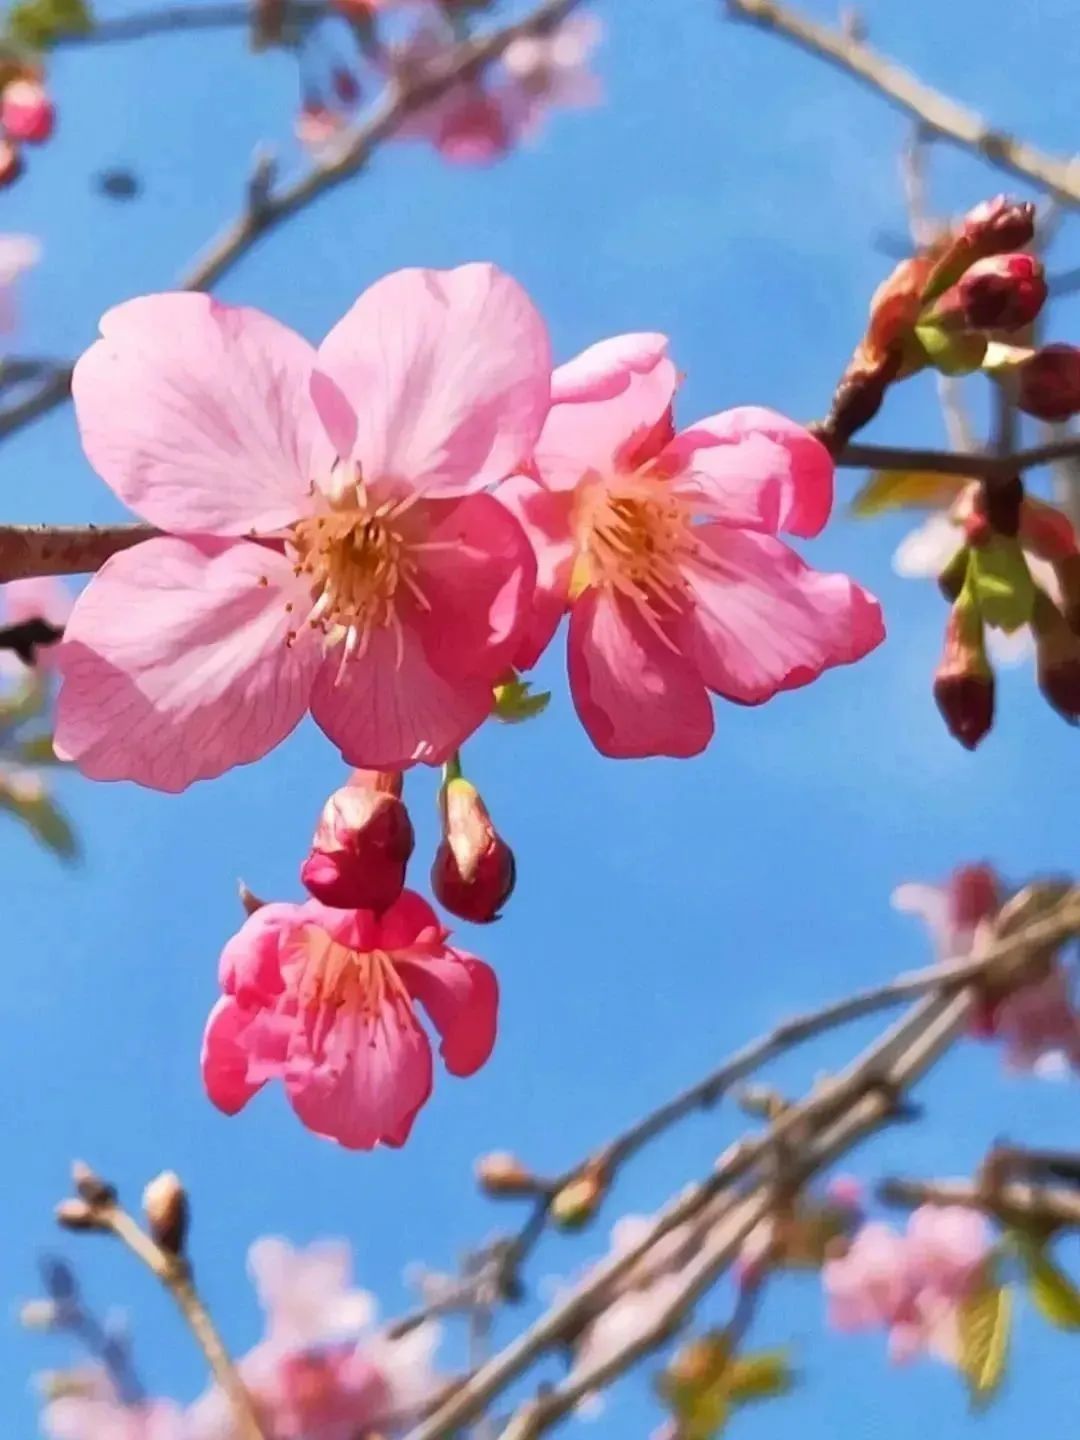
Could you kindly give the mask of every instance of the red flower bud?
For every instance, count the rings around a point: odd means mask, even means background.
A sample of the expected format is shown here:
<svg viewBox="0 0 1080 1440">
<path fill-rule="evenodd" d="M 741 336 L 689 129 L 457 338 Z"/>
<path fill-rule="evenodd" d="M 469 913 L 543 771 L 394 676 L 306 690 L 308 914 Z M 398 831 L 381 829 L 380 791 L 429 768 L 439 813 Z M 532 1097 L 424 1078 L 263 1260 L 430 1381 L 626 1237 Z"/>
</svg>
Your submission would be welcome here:
<svg viewBox="0 0 1080 1440">
<path fill-rule="evenodd" d="M 933 692 L 935 700 L 951 734 L 968 749 L 974 750 L 992 727 L 994 708 L 994 678 L 985 654 L 982 621 L 976 609 L 962 597 L 953 608 L 947 625 L 943 657 L 934 676 Z"/>
<path fill-rule="evenodd" d="M 401 775 L 357 770 L 348 784 L 334 793 L 326 803 L 313 839 L 311 852 L 301 868 L 301 880 L 315 898 L 335 908 L 358 908 L 382 912 L 396 900 L 403 889 L 407 864 L 414 847 L 414 834 L 407 810 L 401 798 Z"/>
<path fill-rule="evenodd" d="M 448 780 L 442 791 L 443 839 L 436 853 L 431 874 L 433 892 L 442 906 L 453 914 L 476 923 L 487 923 L 495 920 L 515 885 L 515 863 L 513 853 L 494 828 L 489 814 L 478 792 L 470 782 L 460 777 Z"/>
<path fill-rule="evenodd" d="M 11 139 L 31 143 L 43 143 L 51 137 L 55 124 L 55 109 L 43 86 L 35 79 L 14 79 L 6 85 L 0 98 L 0 125 Z"/>
<path fill-rule="evenodd" d="M 1038 687 L 1051 706 L 1070 724 L 1080 723 L 1080 637 L 1074 632 L 1057 606 L 1045 592 L 1038 590 L 1032 618 L 1032 627 L 1036 643 Z"/>
<path fill-rule="evenodd" d="M 1035 206 L 1029 202 L 1018 202 L 1005 195 L 1000 195 L 991 200 L 980 203 L 967 214 L 962 222 L 961 233 L 973 259 L 1019 250 L 1033 242 L 1035 234 Z"/>
<path fill-rule="evenodd" d="M 1080 411 L 1080 348 L 1058 342 L 1044 347 L 1019 367 L 1018 405 L 1027 413 L 1050 422 L 1062 422 Z"/>
<path fill-rule="evenodd" d="M 1011 330 L 1032 323 L 1048 296 L 1042 264 L 1026 252 L 986 257 L 968 268 L 957 286 L 958 306 L 966 326 L 981 330 Z"/>
</svg>

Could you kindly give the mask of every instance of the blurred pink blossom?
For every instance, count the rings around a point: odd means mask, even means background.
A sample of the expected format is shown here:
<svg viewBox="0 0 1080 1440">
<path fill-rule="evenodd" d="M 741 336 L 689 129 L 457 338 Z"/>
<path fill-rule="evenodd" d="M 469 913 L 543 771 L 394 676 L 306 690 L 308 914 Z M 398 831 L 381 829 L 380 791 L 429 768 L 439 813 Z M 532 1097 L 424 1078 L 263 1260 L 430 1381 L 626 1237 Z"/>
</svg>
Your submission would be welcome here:
<svg viewBox="0 0 1080 1440">
<path fill-rule="evenodd" d="M 34 144 L 44 143 L 51 137 L 55 124 L 55 109 L 42 82 L 33 76 L 25 76 L 8 81 L 0 94 L 0 129 L 13 141 Z"/>
<path fill-rule="evenodd" d="M 996 916 L 1005 898 L 1002 883 L 993 868 L 985 863 L 959 866 L 942 885 L 933 885 L 917 882 L 904 883 L 895 889 L 891 898 L 893 907 L 901 912 L 917 916 L 926 926 L 938 957 L 941 961 L 964 958 L 972 953 L 978 939 L 986 933 L 986 927 Z"/>
<path fill-rule="evenodd" d="M 76 601 L 61 651 L 56 751 L 94 779 L 126 779 L 171 792 L 261 757 L 289 735 L 308 709 L 353 766 L 390 770 L 445 760 L 490 713 L 493 685 L 509 665 L 531 602 L 536 560 L 519 525 L 486 489 L 528 460 L 550 402 L 550 358 L 546 326 L 523 290 L 495 266 L 474 263 L 451 271 L 402 270 L 371 286 L 316 350 L 267 314 L 190 293 L 143 296 L 106 313 L 101 338 L 74 367 L 73 394 L 85 454 L 121 500 L 168 533 L 112 556 Z"/>
<path fill-rule="evenodd" d="M 589 70 L 589 61 L 603 34 L 602 23 L 596 15 L 582 14 L 570 17 L 547 33 L 518 37 L 504 52 L 501 62 L 507 77 L 501 88 L 503 103 L 516 131 L 524 137 L 532 137 L 538 132 L 547 114 L 554 109 L 585 108 L 597 105 L 603 100 L 603 89 L 598 77 Z"/>
<path fill-rule="evenodd" d="M 0 336 L 11 334 L 17 327 L 17 311 L 15 297 L 16 285 L 21 275 L 39 262 L 41 254 L 41 243 L 32 236 L 17 234 L 0 234 Z"/>
<path fill-rule="evenodd" d="M 358 1336 L 373 1325 L 376 1304 L 371 1294 L 351 1286 L 352 1266 L 351 1246 L 345 1241 L 326 1240 L 296 1249 L 287 1240 L 270 1236 L 254 1242 L 248 1252 L 248 1268 L 265 1315 L 268 1341 L 284 1345 L 298 1345 Z"/>
<path fill-rule="evenodd" d="M 817 535 L 830 515 L 834 466 L 826 450 L 808 431 L 772 411 L 748 407 L 714 415 L 677 434 L 672 415 L 678 376 L 664 336 L 636 333 L 601 342 L 555 371 L 552 380 L 553 407 L 536 448 L 537 479 L 519 474 L 498 489 L 499 496 L 521 517 L 538 553 L 538 586 L 533 622 L 515 658 L 518 666 L 532 666 L 569 610 L 568 666 L 571 692 L 579 716 L 597 749 L 612 757 L 691 756 L 705 748 L 715 728 L 709 692 L 742 704 L 757 704 L 868 654 L 884 637 L 880 606 L 845 575 L 817 573 L 776 536 L 781 529 L 806 537 Z"/>
<path fill-rule="evenodd" d="M 842 1333 L 881 1328 L 888 1330 L 890 1355 L 896 1363 L 904 1363 L 925 1352 L 954 1365 L 958 1358 L 958 1312 L 961 1302 L 976 1289 L 984 1277 L 991 1246 L 988 1223 L 976 1212 L 958 1207 L 922 1206 L 910 1216 L 906 1233 L 901 1235 L 884 1223 L 869 1222 L 858 1232 L 843 1257 L 827 1261 L 822 1271 L 829 1323 Z"/>
<path fill-rule="evenodd" d="M 65 1378 L 71 1382 L 69 1391 L 44 1404 L 41 1416 L 42 1430 L 49 1440 L 186 1440 L 182 1412 L 171 1402 L 157 1399 L 126 1402 L 119 1397 L 111 1380 L 103 1369 L 92 1369 Z"/>
<path fill-rule="evenodd" d="M 447 945 L 448 933 L 422 898 L 407 890 L 384 913 L 332 910 L 316 902 L 267 904 L 257 910 L 224 949 L 220 964 L 221 997 L 210 1015 L 203 1043 L 202 1073 L 211 1101 L 229 1115 L 238 1112 L 269 1079 L 282 1079 L 295 1113 L 310 1130 L 354 1150 L 403 1145 L 432 1087 L 431 1045 L 416 1017 L 416 1002 L 421 1003 L 441 1037 L 440 1053 L 451 1075 L 470 1076 L 487 1061 L 495 1041 L 499 989 L 493 971 L 483 962 Z"/>
<path fill-rule="evenodd" d="M 61 581 L 53 577 L 34 577 L 9 582 L 0 588 L 0 626 L 17 625 L 28 620 L 39 618 L 56 627 L 64 627 L 74 602 L 71 593 Z M 41 645 L 36 648 L 34 668 L 40 671 L 55 669 L 58 645 Z M 27 668 L 12 651 L 1 651 L 0 656 L 0 675 L 9 676 L 26 674 Z"/>
<path fill-rule="evenodd" d="M 1031 1072 L 1042 1078 L 1059 1079 L 1080 1072 L 1080 1013 L 1076 1010 L 1070 973 L 1060 964 L 1055 962 L 1049 973 L 1041 980 L 1018 989 L 1004 999 L 997 1008 L 995 1019 L 995 1033 L 1003 1042 L 1006 1067 L 1014 1071 Z"/>
</svg>

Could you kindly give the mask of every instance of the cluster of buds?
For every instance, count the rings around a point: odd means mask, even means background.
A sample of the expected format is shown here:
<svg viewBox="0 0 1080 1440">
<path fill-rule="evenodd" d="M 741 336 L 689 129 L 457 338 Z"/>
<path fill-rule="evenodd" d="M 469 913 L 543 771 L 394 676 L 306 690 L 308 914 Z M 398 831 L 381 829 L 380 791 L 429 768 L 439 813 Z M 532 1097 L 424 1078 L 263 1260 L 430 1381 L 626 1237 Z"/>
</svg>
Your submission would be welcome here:
<svg viewBox="0 0 1080 1440">
<path fill-rule="evenodd" d="M 43 144 L 51 138 L 55 124 L 55 110 L 44 86 L 42 74 L 37 68 L 5 64 L 0 60 L 0 190 L 13 183 L 23 171 L 22 147 L 27 144 Z"/>
<path fill-rule="evenodd" d="M 315 899 L 334 908 L 384 912 L 401 896 L 415 843 L 414 830 L 402 796 L 401 774 L 359 770 L 326 802 L 300 875 L 302 882 Z M 478 924 L 495 920 L 514 887 L 515 864 L 512 851 L 497 831 L 481 796 L 456 765 L 449 768 L 439 795 L 442 835 L 430 874 L 435 898 L 450 913 Z"/>
<path fill-rule="evenodd" d="M 940 587 L 953 604 L 946 627 L 944 652 L 934 678 L 934 697 L 952 735 L 973 750 L 992 728 L 996 683 L 985 645 L 987 627 L 1010 633 L 1028 625 L 1035 642 L 1039 688 L 1049 704 L 1071 724 L 1080 720 L 1080 551 L 1072 524 L 1059 510 L 1025 494 L 1019 476 L 974 482 L 960 494 L 952 515 L 961 526 L 965 541 L 940 576 Z"/>
</svg>

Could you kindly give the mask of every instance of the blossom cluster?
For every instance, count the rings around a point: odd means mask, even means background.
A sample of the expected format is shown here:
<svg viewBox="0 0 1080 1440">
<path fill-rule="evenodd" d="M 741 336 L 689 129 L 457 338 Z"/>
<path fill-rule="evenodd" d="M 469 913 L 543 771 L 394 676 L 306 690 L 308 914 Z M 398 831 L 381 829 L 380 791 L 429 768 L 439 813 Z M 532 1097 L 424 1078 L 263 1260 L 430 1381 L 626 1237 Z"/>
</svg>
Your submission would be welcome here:
<svg viewBox="0 0 1080 1440">
<path fill-rule="evenodd" d="M 468 165 L 489 164 L 540 133 L 548 113 L 557 108 L 581 108 L 597 105 L 603 96 L 599 80 L 589 69 L 589 58 L 602 36 L 600 22 L 594 15 L 575 15 L 550 28 L 513 39 L 494 63 L 463 76 L 430 101 L 410 103 L 406 122 L 395 130 L 396 139 L 428 142 L 448 162 Z M 308 68 L 296 128 L 298 139 L 318 157 L 345 136 L 372 94 L 419 92 L 449 64 L 468 33 L 467 8 L 409 0 L 405 3 L 371 5 L 370 0 L 337 0 L 337 10 L 349 20 L 361 22 L 362 58 L 354 65 L 335 55 L 330 63 Z"/>
<path fill-rule="evenodd" d="M 23 171 L 23 146 L 42 144 L 49 140 L 55 127 L 55 109 L 45 87 L 43 77 L 38 67 L 15 65 L 0 59 L 0 190 L 15 182 Z"/>
<path fill-rule="evenodd" d="M 439 1382 L 431 1361 L 440 1335 L 433 1322 L 425 1322 L 396 1337 L 377 1326 L 374 1297 L 352 1286 L 350 1250 L 344 1242 L 320 1241 L 298 1250 L 280 1238 L 266 1237 L 251 1246 L 248 1265 L 265 1319 L 265 1337 L 238 1362 L 238 1371 L 251 1397 L 264 1440 L 351 1440 L 360 1435 L 401 1433 L 435 1392 Z M 234 1440 L 238 1433 L 235 1414 L 226 1396 L 215 1387 L 186 1408 L 170 1400 L 132 1393 L 130 1377 L 101 1364 L 48 1376 L 41 1425 L 48 1440 Z M 39 1319 L 40 1301 L 26 1318 L 55 1330 L 69 1329 L 64 1312 L 78 1300 L 69 1293 L 61 1302 L 44 1302 L 50 1312 Z"/>
</svg>

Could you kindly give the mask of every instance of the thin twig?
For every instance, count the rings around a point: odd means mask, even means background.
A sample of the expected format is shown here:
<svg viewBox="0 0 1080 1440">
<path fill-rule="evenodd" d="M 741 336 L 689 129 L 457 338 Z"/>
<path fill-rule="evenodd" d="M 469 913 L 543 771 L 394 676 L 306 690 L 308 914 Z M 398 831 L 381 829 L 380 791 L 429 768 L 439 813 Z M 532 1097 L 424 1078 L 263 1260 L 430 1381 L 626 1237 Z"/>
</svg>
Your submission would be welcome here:
<svg viewBox="0 0 1080 1440">
<path fill-rule="evenodd" d="M 87 573 L 97 571 L 113 554 L 160 534 L 157 530 L 144 524 L 136 523 L 108 526 L 0 525 L 0 583 L 27 577 Z"/>
<path fill-rule="evenodd" d="M 531 13 L 484 36 L 464 40 L 405 88 L 390 82 L 369 117 L 359 126 L 341 136 L 327 154 L 293 182 L 272 193 L 261 193 L 256 208 L 246 203 L 240 215 L 217 236 L 177 283 L 180 290 L 203 292 L 211 290 L 268 233 L 323 195 L 358 174 L 381 143 L 391 138 L 411 116 L 499 59 L 513 41 L 546 32 L 570 14 L 584 0 L 543 0 Z M 64 367 L 25 399 L 0 412 L 0 440 L 70 398 L 71 367 Z"/>
<path fill-rule="evenodd" d="M 988 124 L 982 117 L 922 83 L 909 72 L 850 34 L 819 24 L 772 0 L 726 0 L 727 13 L 734 19 L 749 22 L 790 41 L 868 85 L 871 89 L 916 118 L 926 130 L 951 142 L 974 151 L 996 167 L 1039 186 L 1068 205 L 1080 205 L 1080 157 L 1055 157 Z"/>
<path fill-rule="evenodd" d="M 200 4 L 165 6 L 119 17 L 97 19 L 85 33 L 61 33 L 54 42 L 54 48 L 89 47 L 119 42 L 135 41 L 167 33 L 230 29 L 247 29 L 252 23 L 252 4 L 244 0 L 243 3 Z M 300 30 L 307 29 L 334 11 L 334 7 L 319 0 L 287 0 L 284 9 L 284 22 Z"/>
</svg>

